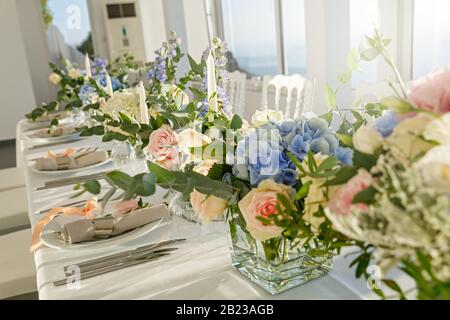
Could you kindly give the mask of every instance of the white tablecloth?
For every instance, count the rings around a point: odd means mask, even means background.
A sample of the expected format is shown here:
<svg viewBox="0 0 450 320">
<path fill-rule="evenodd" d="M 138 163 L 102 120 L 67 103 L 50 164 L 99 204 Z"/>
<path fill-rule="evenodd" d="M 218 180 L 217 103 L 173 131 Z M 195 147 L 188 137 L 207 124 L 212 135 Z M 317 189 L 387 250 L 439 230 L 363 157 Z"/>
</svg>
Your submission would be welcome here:
<svg viewBox="0 0 450 320">
<path fill-rule="evenodd" d="M 40 299 L 371 299 L 377 297 L 368 288 L 364 281 L 355 279 L 353 270 L 347 268 L 353 257 L 338 256 L 334 260 L 334 268 L 328 275 L 277 295 L 272 296 L 256 285 L 250 282 L 232 267 L 228 250 L 228 241 L 225 225 L 220 223 L 201 227 L 176 216 L 169 222 L 148 234 L 118 246 L 96 250 L 58 250 L 44 247 L 34 253 L 37 271 L 37 283 Z M 78 263 L 90 258 L 130 249 L 162 240 L 182 237 L 187 238 L 186 242 L 177 244 L 178 250 L 168 256 L 155 261 L 124 269 L 81 281 L 79 286 L 66 286 L 54 287 L 52 283 L 64 277 L 63 266 Z M 64 203 L 71 202 L 70 197 L 75 193 L 70 186 L 40 191 L 35 191 L 47 181 L 64 177 L 64 175 L 46 175 L 32 171 L 30 160 L 47 151 L 49 147 L 30 149 L 31 143 L 26 139 L 24 131 L 27 127 L 27 123 L 23 121 L 18 124 L 17 144 L 19 157 L 25 172 L 30 222 L 33 226 L 41 216 L 38 212 Z M 102 145 L 98 137 L 92 137 L 87 139 L 71 143 L 71 147 Z M 65 148 L 69 145 L 60 145 L 52 147 L 55 152 Z M 109 168 L 104 166 L 96 169 L 91 173 L 112 168 L 110 163 Z M 154 197 L 161 199 L 162 191 Z M 396 280 L 404 277 L 396 274 Z"/>
</svg>

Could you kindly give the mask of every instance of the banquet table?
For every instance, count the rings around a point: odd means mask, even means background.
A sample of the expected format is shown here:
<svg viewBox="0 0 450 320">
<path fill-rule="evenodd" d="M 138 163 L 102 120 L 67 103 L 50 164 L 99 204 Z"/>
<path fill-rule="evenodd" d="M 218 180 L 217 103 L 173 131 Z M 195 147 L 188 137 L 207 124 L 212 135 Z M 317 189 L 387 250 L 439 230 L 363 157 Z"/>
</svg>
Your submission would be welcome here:
<svg viewBox="0 0 450 320">
<path fill-rule="evenodd" d="M 333 270 L 327 275 L 277 295 L 271 295 L 255 284 L 249 281 L 232 267 L 229 251 L 229 246 L 225 222 L 217 222 L 203 226 L 179 217 L 172 217 L 167 221 L 162 223 L 155 230 L 132 240 L 109 247 L 62 250 L 45 247 L 38 249 L 34 254 L 37 276 L 37 286 L 40 299 L 237 299 L 241 300 L 252 299 L 373 299 L 378 298 L 368 287 L 364 280 L 354 278 L 354 269 L 347 268 L 355 256 L 350 254 L 351 248 L 334 258 Z M 26 137 L 30 124 L 25 119 L 17 124 L 17 146 L 18 164 L 23 168 L 25 175 L 29 216 L 32 227 L 44 215 L 40 212 L 73 201 L 70 197 L 76 193 L 72 186 L 68 186 L 44 190 L 36 190 L 48 181 L 65 178 L 65 174 L 44 174 L 32 170 L 32 159 L 44 154 L 50 149 L 57 152 L 69 147 L 96 146 L 110 149 L 110 144 L 103 144 L 97 136 L 48 147 L 33 147 L 33 143 Z M 142 264 L 82 280 L 75 286 L 53 286 L 54 281 L 64 278 L 63 266 L 75 264 L 89 259 L 135 248 L 148 244 L 175 238 L 186 238 L 187 240 L 176 245 L 178 249 L 168 256 Z M 83 175 L 112 169 L 114 164 L 110 163 L 100 167 L 73 175 Z M 160 204 L 166 192 L 158 189 L 156 194 L 149 201 Z M 143 170 L 145 163 L 137 161 L 133 167 L 135 171 Z M 402 274 L 398 273 L 394 275 L 397 281 L 408 282 Z"/>
</svg>

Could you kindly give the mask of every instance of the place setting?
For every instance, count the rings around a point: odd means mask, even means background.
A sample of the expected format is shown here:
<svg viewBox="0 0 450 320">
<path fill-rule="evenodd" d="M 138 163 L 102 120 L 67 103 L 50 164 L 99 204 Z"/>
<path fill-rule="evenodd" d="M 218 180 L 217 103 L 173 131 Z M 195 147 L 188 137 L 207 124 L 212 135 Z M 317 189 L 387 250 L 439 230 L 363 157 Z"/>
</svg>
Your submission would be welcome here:
<svg viewBox="0 0 450 320">
<path fill-rule="evenodd" d="M 87 171 L 104 166 L 112 161 L 107 151 L 97 147 L 83 147 L 78 149 L 68 148 L 62 152 L 56 153 L 49 150 L 45 156 L 32 159 L 33 164 L 31 168 L 33 172 L 50 175 L 66 174 L 73 174 Z"/>
</svg>

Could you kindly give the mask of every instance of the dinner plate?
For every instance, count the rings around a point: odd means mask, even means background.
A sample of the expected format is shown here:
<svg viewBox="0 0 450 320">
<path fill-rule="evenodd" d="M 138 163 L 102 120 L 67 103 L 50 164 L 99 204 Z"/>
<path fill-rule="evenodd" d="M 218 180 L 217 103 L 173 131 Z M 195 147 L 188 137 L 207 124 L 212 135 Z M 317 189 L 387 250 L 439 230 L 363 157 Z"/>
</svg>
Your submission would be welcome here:
<svg viewBox="0 0 450 320">
<path fill-rule="evenodd" d="M 58 234 L 59 231 L 61 231 L 61 227 L 57 220 L 59 218 L 55 218 L 43 227 L 40 238 L 42 242 L 47 246 L 54 249 L 65 250 L 83 250 L 102 249 L 107 248 L 131 241 L 153 231 L 163 224 L 167 223 L 167 219 L 164 218 L 126 232 L 106 239 L 72 244 L 62 240 Z"/>
<path fill-rule="evenodd" d="M 102 166 L 110 162 L 112 158 L 109 158 L 105 160 L 105 161 L 87 166 L 79 168 L 63 170 L 38 170 L 36 167 L 36 163 L 33 164 L 31 170 L 37 173 L 44 174 L 56 175 L 59 174 L 69 174 L 81 172 L 85 171 Z"/>
</svg>

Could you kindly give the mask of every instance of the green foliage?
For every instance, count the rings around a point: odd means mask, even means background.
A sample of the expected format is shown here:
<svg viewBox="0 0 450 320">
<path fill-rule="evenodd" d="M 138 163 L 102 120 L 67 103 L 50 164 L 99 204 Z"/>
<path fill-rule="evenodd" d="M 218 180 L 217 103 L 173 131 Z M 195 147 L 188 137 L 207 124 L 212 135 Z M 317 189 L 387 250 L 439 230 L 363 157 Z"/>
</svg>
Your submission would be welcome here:
<svg viewBox="0 0 450 320">
<path fill-rule="evenodd" d="M 53 20 L 53 13 L 50 9 L 48 5 L 48 0 L 41 0 L 42 13 L 46 29 L 48 29 L 51 24 L 52 24 Z"/>
</svg>

